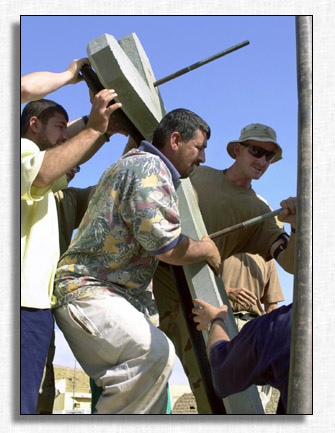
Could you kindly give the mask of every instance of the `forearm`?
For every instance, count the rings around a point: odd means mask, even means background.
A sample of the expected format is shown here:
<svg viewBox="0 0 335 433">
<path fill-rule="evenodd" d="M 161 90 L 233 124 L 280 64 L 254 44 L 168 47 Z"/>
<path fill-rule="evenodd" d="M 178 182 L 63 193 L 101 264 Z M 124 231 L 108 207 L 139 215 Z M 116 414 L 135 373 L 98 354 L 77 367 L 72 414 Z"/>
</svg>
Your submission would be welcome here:
<svg viewBox="0 0 335 433">
<path fill-rule="evenodd" d="M 44 157 L 43 162 L 38 174 L 35 179 L 33 185 L 37 187 L 45 187 L 51 184 L 61 176 L 76 166 L 84 163 L 101 147 L 104 142 L 104 137 L 97 131 L 90 128 L 83 131 L 75 137 L 68 141 L 62 144 L 47 150 Z"/>
<path fill-rule="evenodd" d="M 292 233 L 289 241 L 286 248 L 278 255 L 277 260 L 277 261 L 283 269 L 287 272 L 291 274 L 294 274 L 294 266 L 295 244 L 295 234 Z"/>
<path fill-rule="evenodd" d="M 158 259 L 166 263 L 173 265 L 182 265 L 180 266 L 196 263 L 202 261 L 206 261 L 209 257 L 212 252 L 212 250 L 207 242 L 195 241 L 191 239 L 186 236 L 183 236 L 182 240 L 173 248 L 165 253 L 156 256 Z"/>
<path fill-rule="evenodd" d="M 274 310 L 278 308 L 278 304 L 276 302 L 274 303 L 266 303 L 265 301 L 264 305 L 264 309 L 267 314 Z"/>
<path fill-rule="evenodd" d="M 225 324 L 221 321 L 215 321 L 212 326 L 210 330 L 207 345 L 207 351 L 208 357 L 211 348 L 216 342 L 224 340 L 226 341 L 230 341 L 230 339 L 226 330 L 226 328 Z M 224 317 L 219 315 L 216 317 L 220 317 Z"/>
<path fill-rule="evenodd" d="M 69 71 L 65 71 L 60 73 L 44 72 L 37 72 L 29 74 L 21 78 L 21 103 L 23 103 L 34 100 L 38 100 L 55 91 L 66 84 L 71 80 L 72 76 Z"/>
<path fill-rule="evenodd" d="M 69 122 L 68 121 L 67 127 L 67 131 L 69 138 L 72 138 L 77 135 L 81 132 L 86 128 L 86 125 L 82 117 Z"/>
</svg>

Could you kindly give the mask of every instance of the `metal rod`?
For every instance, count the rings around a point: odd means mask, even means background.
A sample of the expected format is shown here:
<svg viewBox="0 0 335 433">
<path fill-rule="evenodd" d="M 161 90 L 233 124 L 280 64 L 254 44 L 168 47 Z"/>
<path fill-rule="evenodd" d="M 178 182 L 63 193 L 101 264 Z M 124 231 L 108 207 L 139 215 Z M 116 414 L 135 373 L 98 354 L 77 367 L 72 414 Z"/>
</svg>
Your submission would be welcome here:
<svg viewBox="0 0 335 433">
<path fill-rule="evenodd" d="M 312 270 L 312 16 L 296 16 L 296 24 L 297 68 L 298 96 L 298 150 L 297 221 L 295 255 L 295 268 L 292 325 L 291 343 L 290 372 L 288 394 L 288 414 L 312 414 Z"/>
<path fill-rule="evenodd" d="M 172 74 L 153 83 L 153 87 L 154 85 L 156 87 L 182 75 L 187 73 L 208 63 L 219 58 L 239 49 L 251 43 L 247 40 L 245 41 L 225 50 L 211 56 L 206 59 L 200 61 L 178 71 Z"/>
<path fill-rule="evenodd" d="M 235 225 L 224 229 L 209 235 L 209 236 L 212 240 L 225 235 L 235 232 L 244 228 L 247 227 L 257 224 L 269 218 L 276 216 L 281 212 L 282 208 L 275 210 L 267 213 L 263 215 L 253 218 L 244 222 L 239 223 Z"/>
</svg>

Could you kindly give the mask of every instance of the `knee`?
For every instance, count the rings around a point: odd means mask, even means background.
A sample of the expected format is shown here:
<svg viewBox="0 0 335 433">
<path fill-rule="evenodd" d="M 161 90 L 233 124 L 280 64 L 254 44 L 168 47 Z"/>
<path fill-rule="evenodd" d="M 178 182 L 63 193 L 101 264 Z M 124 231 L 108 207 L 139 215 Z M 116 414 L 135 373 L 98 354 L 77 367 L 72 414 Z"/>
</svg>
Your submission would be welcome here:
<svg viewBox="0 0 335 433">
<path fill-rule="evenodd" d="M 174 364 L 175 356 L 175 351 L 174 347 L 172 343 L 162 332 L 157 330 L 159 333 L 159 338 L 156 337 L 153 344 L 151 346 L 148 353 L 149 362 L 156 368 L 161 371 L 165 369 L 172 370 Z"/>
</svg>

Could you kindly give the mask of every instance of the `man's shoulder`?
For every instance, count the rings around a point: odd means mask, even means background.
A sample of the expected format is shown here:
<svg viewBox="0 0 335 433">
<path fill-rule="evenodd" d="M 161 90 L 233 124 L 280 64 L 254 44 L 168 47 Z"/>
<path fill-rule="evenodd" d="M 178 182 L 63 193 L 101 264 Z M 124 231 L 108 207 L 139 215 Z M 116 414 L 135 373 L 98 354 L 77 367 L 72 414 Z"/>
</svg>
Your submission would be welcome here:
<svg viewBox="0 0 335 433">
<path fill-rule="evenodd" d="M 222 177 L 222 170 L 219 170 L 209 166 L 201 165 L 194 169 L 190 176 L 190 180 L 195 182 L 199 180 L 203 181 L 205 177 L 206 178 L 214 179 L 217 177 Z"/>
<path fill-rule="evenodd" d="M 149 152 L 142 150 L 136 148 L 131 150 L 121 157 L 119 161 L 123 161 L 128 163 L 132 163 L 138 161 L 139 159 L 144 160 L 158 160 L 163 162 L 161 158 L 159 156 Z"/>
<path fill-rule="evenodd" d="M 31 153 L 35 153 L 40 152 L 40 150 L 38 146 L 32 141 L 26 138 L 21 138 L 21 156 L 23 156 L 26 154 Z"/>
<path fill-rule="evenodd" d="M 134 171 L 142 177 L 150 176 L 153 174 L 157 174 L 162 172 L 166 173 L 166 165 L 162 159 L 157 155 L 137 149 L 133 149 L 133 150 L 124 155 L 117 163 L 117 170 L 125 169 Z"/>
</svg>

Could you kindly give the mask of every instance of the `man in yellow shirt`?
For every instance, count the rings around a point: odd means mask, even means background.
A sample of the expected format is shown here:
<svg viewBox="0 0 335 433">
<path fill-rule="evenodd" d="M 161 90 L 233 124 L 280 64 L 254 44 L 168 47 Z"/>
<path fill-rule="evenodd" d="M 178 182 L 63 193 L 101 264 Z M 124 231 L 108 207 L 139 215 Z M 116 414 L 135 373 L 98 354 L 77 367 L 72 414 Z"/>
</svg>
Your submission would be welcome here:
<svg viewBox="0 0 335 433">
<path fill-rule="evenodd" d="M 87 161 L 104 144 L 111 114 L 120 107 L 120 102 L 106 107 L 117 95 L 113 89 L 104 89 L 93 98 L 92 108 L 86 128 L 76 136 L 69 140 L 67 127 L 68 117 L 63 107 L 49 100 L 42 100 L 31 102 L 24 108 L 21 118 L 21 283 L 21 414 L 35 413 L 39 389 L 53 327 L 53 320 L 50 307 L 54 275 L 59 257 L 59 243 L 57 213 L 53 192 L 67 187 L 65 174 L 74 167 Z M 44 90 L 37 89 L 26 97 L 33 100 L 55 89 Z M 72 82 L 78 77 L 80 67 L 72 69 Z M 76 67 L 81 61 L 74 61 Z M 27 100 L 23 94 L 23 101 Z M 39 83 L 44 82 L 40 78 Z"/>
</svg>

